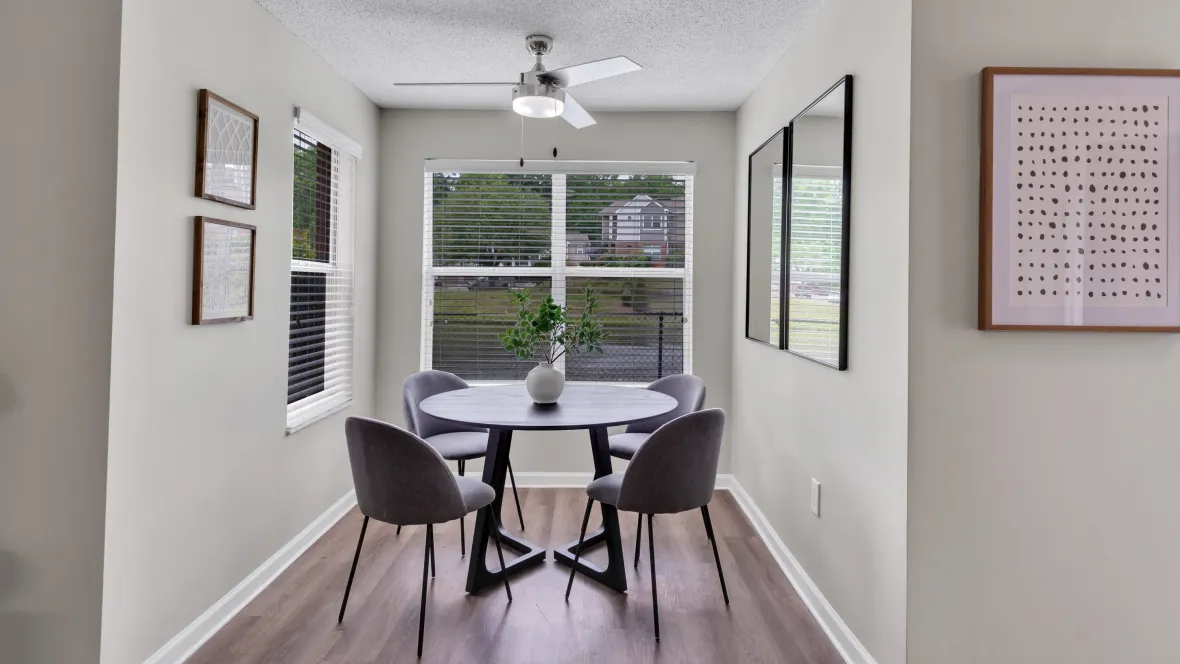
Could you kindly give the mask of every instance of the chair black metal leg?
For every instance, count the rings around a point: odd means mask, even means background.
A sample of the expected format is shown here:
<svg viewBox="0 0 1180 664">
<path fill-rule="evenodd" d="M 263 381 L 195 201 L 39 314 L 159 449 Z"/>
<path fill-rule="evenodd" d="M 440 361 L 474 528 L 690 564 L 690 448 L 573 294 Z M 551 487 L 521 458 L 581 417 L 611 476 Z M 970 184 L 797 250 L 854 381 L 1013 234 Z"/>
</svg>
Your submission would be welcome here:
<svg viewBox="0 0 1180 664">
<path fill-rule="evenodd" d="M 577 564 L 582 546 L 584 541 L 589 519 L 593 504 L 593 499 L 588 499 L 577 545 L 575 548 L 574 563 L 571 567 L 570 576 L 567 585 L 567 589 L 565 595 L 567 602 L 571 591 L 574 575 L 577 569 Z"/>
<path fill-rule="evenodd" d="M 642 540 L 643 513 L 638 514 L 634 562 L 634 568 L 638 569 L 639 565 Z"/>
<path fill-rule="evenodd" d="M 420 616 L 417 653 L 419 658 L 422 656 L 426 605 L 428 573 L 429 569 L 429 552 L 433 545 L 433 525 L 428 523 L 427 528 L 426 549 L 424 552 L 424 565 L 421 598 L 420 609 Z"/>
<path fill-rule="evenodd" d="M 460 517 L 461 545 L 461 557 L 465 557 L 466 552 L 465 539 L 465 517 Z M 461 477 L 465 474 L 465 461 L 461 460 L 458 463 L 458 473 Z"/>
<path fill-rule="evenodd" d="M 658 613 L 658 605 L 656 581 L 656 572 L 654 552 L 654 545 L 653 516 L 648 514 L 648 523 L 649 558 L 651 573 L 652 599 L 653 605 L 653 616 L 655 636 L 657 643 L 660 639 Z"/>
<path fill-rule="evenodd" d="M 429 543 L 430 565 L 430 572 L 431 578 L 435 578 L 436 574 L 435 548 L 432 536 Z"/>
<path fill-rule="evenodd" d="M 512 468 L 510 461 L 508 463 L 508 471 L 518 515 L 518 519 L 520 524 L 520 528 L 522 532 L 525 530 L 525 526 L 523 522 L 523 516 L 522 509 Z"/>
<path fill-rule="evenodd" d="M 725 604 L 729 606 L 729 600 L 715 537 L 710 518 L 707 505 L 700 507 L 708 537 L 711 543 Z"/>
<path fill-rule="evenodd" d="M 338 623 L 342 622 L 344 616 L 347 603 L 358 563 L 363 541 L 367 528 L 369 517 L 365 516 L 362 523 L 362 527 L 347 583 L 338 619 Z"/>
<path fill-rule="evenodd" d="M 486 507 L 493 522 L 492 532 L 500 565 L 504 586 L 508 600 L 511 603 L 513 599 L 508 576 L 508 572 L 503 555 L 500 536 L 500 526 L 499 521 L 490 507 Z"/>
</svg>

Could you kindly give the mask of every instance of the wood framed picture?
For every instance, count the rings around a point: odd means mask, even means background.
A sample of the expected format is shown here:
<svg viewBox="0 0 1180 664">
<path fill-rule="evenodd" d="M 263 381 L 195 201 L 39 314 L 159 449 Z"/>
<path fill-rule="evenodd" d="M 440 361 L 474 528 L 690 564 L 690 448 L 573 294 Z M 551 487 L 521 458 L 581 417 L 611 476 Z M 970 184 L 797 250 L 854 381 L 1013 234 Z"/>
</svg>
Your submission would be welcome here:
<svg viewBox="0 0 1180 664">
<path fill-rule="evenodd" d="M 1021 68 L 985 68 L 982 73 L 979 305 L 979 328 L 985 330 L 1180 331 L 1180 70 Z"/>
<path fill-rule="evenodd" d="M 254 311 L 255 259 L 256 258 L 256 226 L 199 216 L 194 219 L 193 291 L 191 324 L 200 325 L 252 320 Z"/>
<path fill-rule="evenodd" d="M 195 183 L 195 196 L 248 209 L 255 209 L 257 181 L 259 117 L 206 89 L 201 89 L 199 95 Z"/>
</svg>

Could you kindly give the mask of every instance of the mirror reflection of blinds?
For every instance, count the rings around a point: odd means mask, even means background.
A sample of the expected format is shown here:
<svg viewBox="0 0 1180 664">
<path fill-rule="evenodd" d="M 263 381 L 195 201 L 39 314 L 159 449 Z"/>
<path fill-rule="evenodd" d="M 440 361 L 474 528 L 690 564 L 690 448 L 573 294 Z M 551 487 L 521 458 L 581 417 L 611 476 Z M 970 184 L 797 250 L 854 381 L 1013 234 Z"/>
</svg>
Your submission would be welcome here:
<svg viewBox="0 0 1180 664">
<path fill-rule="evenodd" d="M 772 182 L 771 250 L 770 299 L 770 312 L 769 317 L 770 323 L 768 339 L 777 345 L 780 339 L 781 294 L 782 274 L 783 197 L 783 181 L 781 164 L 775 164 Z"/>
<path fill-rule="evenodd" d="M 353 313 L 351 200 L 354 159 L 296 127 L 293 136 L 293 156 L 294 162 L 291 281 L 287 406 L 287 429 L 291 432 L 343 407 L 352 397 Z"/>
<path fill-rule="evenodd" d="M 527 288 L 536 299 L 549 294 L 576 314 L 584 307 L 583 288 L 593 286 L 599 298 L 599 318 L 610 335 L 602 354 L 565 356 L 558 362 L 570 381 L 649 382 L 661 376 L 690 371 L 691 263 L 691 174 L 629 173 L 624 162 L 599 172 L 562 173 L 429 172 L 429 161 L 425 181 L 424 328 L 423 367 L 449 371 L 469 380 L 521 380 L 536 363 L 517 359 L 502 349 L 498 335 L 516 319 L 508 292 Z"/>
<path fill-rule="evenodd" d="M 788 336 L 792 349 L 801 351 L 832 364 L 838 360 L 839 344 L 840 276 L 842 213 L 842 178 L 839 169 L 794 166 L 792 175 L 790 221 L 790 257 L 791 305 L 788 309 Z"/>
</svg>

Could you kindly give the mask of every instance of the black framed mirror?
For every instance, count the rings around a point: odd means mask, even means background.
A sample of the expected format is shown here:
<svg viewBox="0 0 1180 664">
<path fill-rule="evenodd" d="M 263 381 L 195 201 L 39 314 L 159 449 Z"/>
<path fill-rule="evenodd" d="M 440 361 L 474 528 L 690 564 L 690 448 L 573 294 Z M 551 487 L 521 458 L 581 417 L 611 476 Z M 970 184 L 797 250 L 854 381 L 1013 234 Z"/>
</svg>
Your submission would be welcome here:
<svg viewBox="0 0 1180 664">
<path fill-rule="evenodd" d="M 746 335 L 748 339 L 782 348 L 781 323 L 783 313 L 781 300 L 783 240 L 784 235 L 783 194 L 784 173 L 787 162 L 787 128 L 784 127 L 749 155 L 748 186 L 748 203 Z"/>
<path fill-rule="evenodd" d="M 746 337 L 840 370 L 847 369 L 850 197 L 851 188 L 853 81 L 851 75 L 843 77 L 749 156 L 746 319 Z"/>
<path fill-rule="evenodd" d="M 847 369 L 850 200 L 852 156 L 853 80 L 849 75 L 842 78 L 793 119 L 788 128 L 788 163 L 783 256 L 789 268 L 786 276 L 782 334 L 782 347 L 789 352 L 840 370 Z"/>
</svg>

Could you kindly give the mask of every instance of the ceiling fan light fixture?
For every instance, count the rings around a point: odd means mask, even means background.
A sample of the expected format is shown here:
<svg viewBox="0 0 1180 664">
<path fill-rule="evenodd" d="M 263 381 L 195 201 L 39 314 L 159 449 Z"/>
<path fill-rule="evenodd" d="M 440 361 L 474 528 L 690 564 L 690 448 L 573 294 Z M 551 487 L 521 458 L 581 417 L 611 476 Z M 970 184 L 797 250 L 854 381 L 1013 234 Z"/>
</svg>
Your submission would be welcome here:
<svg viewBox="0 0 1180 664">
<path fill-rule="evenodd" d="M 554 118 L 559 116 L 563 113 L 565 105 L 565 94 L 562 90 L 543 85 L 535 85 L 523 84 L 516 86 L 513 90 L 513 109 L 517 114 L 531 118 Z"/>
</svg>

